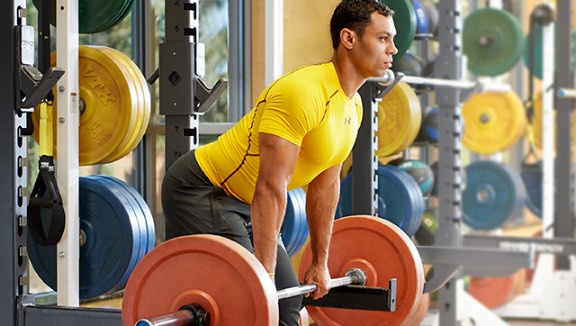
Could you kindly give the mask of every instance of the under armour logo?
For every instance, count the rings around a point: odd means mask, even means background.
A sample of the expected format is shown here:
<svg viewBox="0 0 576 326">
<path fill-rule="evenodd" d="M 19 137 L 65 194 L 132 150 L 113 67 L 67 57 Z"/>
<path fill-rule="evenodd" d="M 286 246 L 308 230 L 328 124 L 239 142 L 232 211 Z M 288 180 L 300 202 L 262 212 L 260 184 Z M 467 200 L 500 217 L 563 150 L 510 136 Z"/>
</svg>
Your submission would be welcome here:
<svg viewBox="0 0 576 326">
<path fill-rule="evenodd" d="M 351 119 L 352 121 L 351 117 L 345 117 L 344 120 L 344 124 L 350 125 L 351 123 Z"/>
</svg>

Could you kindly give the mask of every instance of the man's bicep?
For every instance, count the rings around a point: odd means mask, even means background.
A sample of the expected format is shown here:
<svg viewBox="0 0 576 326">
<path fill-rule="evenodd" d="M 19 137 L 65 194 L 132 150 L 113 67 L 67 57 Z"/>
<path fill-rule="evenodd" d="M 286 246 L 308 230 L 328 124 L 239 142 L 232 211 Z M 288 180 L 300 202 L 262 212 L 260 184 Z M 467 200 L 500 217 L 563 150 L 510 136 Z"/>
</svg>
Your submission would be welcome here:
<svg viewBox="0 0 576 326">
<path fill-rule="evenodd" d="M 340 183 L 340 172 L 342 164 L 338 164 L 329 168 L 325 170 L 313 179 L 310 185 L 314 187 L 318 187 L 320 189 L 331 187 L 336 183 Z"/>
<path fill-rule="evenodd" d="M 265 133 L 259 133 L 260 157 L 260 161 L 259 178 L 263 178 L 271 180 L 286 182 L 286 186 L 291 179 L 295 168 L 299 153 L 300 147 L 292 142 L 288 140 L 273 134 Z"/>
</svg>

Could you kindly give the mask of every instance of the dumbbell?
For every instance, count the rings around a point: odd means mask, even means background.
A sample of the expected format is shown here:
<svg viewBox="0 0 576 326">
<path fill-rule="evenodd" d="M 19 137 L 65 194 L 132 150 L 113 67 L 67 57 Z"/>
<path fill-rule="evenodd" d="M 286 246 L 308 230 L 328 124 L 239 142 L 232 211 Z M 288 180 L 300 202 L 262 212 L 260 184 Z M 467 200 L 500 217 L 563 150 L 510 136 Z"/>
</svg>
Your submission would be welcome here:
<svg viewBox="0 0 576 326">
<path fill-rule="evenodd" d="M 123 325 L 170 325 L 189 324 L 190 319 L 196 319 L 196 325 L 278 325 L 278 300 L 315 291 L 315 285 L 304 285 L 277 291 L 267 272 L 252 253 L 233 241 L 214 235 L 192 235 L 171 239 L 159 245 L 146 255 L 135 268 L 125 289 L 122 310 Z M 406 234 L 394 224 L 378 217 L 366 216 L 352 216 L 335 220 L 329 251 L 328 269 L 331 275 L 345 275 L 331 280 L 329 297 L 336 287 L 348 285 L 355 287 L 388 288 L 392 279 L 396 279 L 396 295 L 386 297 L 393 300 L 396 308 L 394 312 L 348 309 L 336 309 L 307 305 L 308 313 L 317 324 L 381 324 L 398 325 L 415 314 L 422 295 L 424 280 L 422 263 L 415 246 Z M 299 275 L 301 281 L 312 260 L 312 253 L 309 245 L 303 252 Z"/>
</svg>

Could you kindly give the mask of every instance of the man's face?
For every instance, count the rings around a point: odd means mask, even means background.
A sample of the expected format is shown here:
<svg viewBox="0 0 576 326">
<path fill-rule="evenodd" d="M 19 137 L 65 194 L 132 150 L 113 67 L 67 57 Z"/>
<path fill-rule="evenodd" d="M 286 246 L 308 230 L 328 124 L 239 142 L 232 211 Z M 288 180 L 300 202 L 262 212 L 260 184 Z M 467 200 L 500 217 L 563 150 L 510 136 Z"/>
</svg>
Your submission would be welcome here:
<svg viewBox="0 0 576 326">
<path fill-rule="evenodd" d="M 357 38 L 357 42 L 352 50 L 351 57 L 360 73 L 367 78 L 370 77 L 380 77 L 384 76 L 387 70 L 391 68 L 392 64 L 392 55 L 396 54 L 398 51 L 394 43 L 394 37 L 396 34 L 396 29 L 392 17 L 386 17 L 375 12 L 371 17 L 371 23 L 365 27 L 363 38 Z"/>
</svg>

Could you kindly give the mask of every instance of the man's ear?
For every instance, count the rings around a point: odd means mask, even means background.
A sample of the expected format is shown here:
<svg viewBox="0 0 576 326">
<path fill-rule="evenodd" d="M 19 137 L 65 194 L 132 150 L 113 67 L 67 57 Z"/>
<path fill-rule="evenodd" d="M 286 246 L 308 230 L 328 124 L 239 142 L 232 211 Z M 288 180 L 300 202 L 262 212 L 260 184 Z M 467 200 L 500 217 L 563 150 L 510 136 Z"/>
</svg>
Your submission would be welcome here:
<svg viewBox="0 0 576 326">
<path fill-rule="evenodd" d="M 356 40 L 356 33 L 348 28 L 345 28 L 341 30 L 340 35 L 340 40 L 342 44 L 345 48 L 349 50 L 353 47 Z"/>
</svg>

